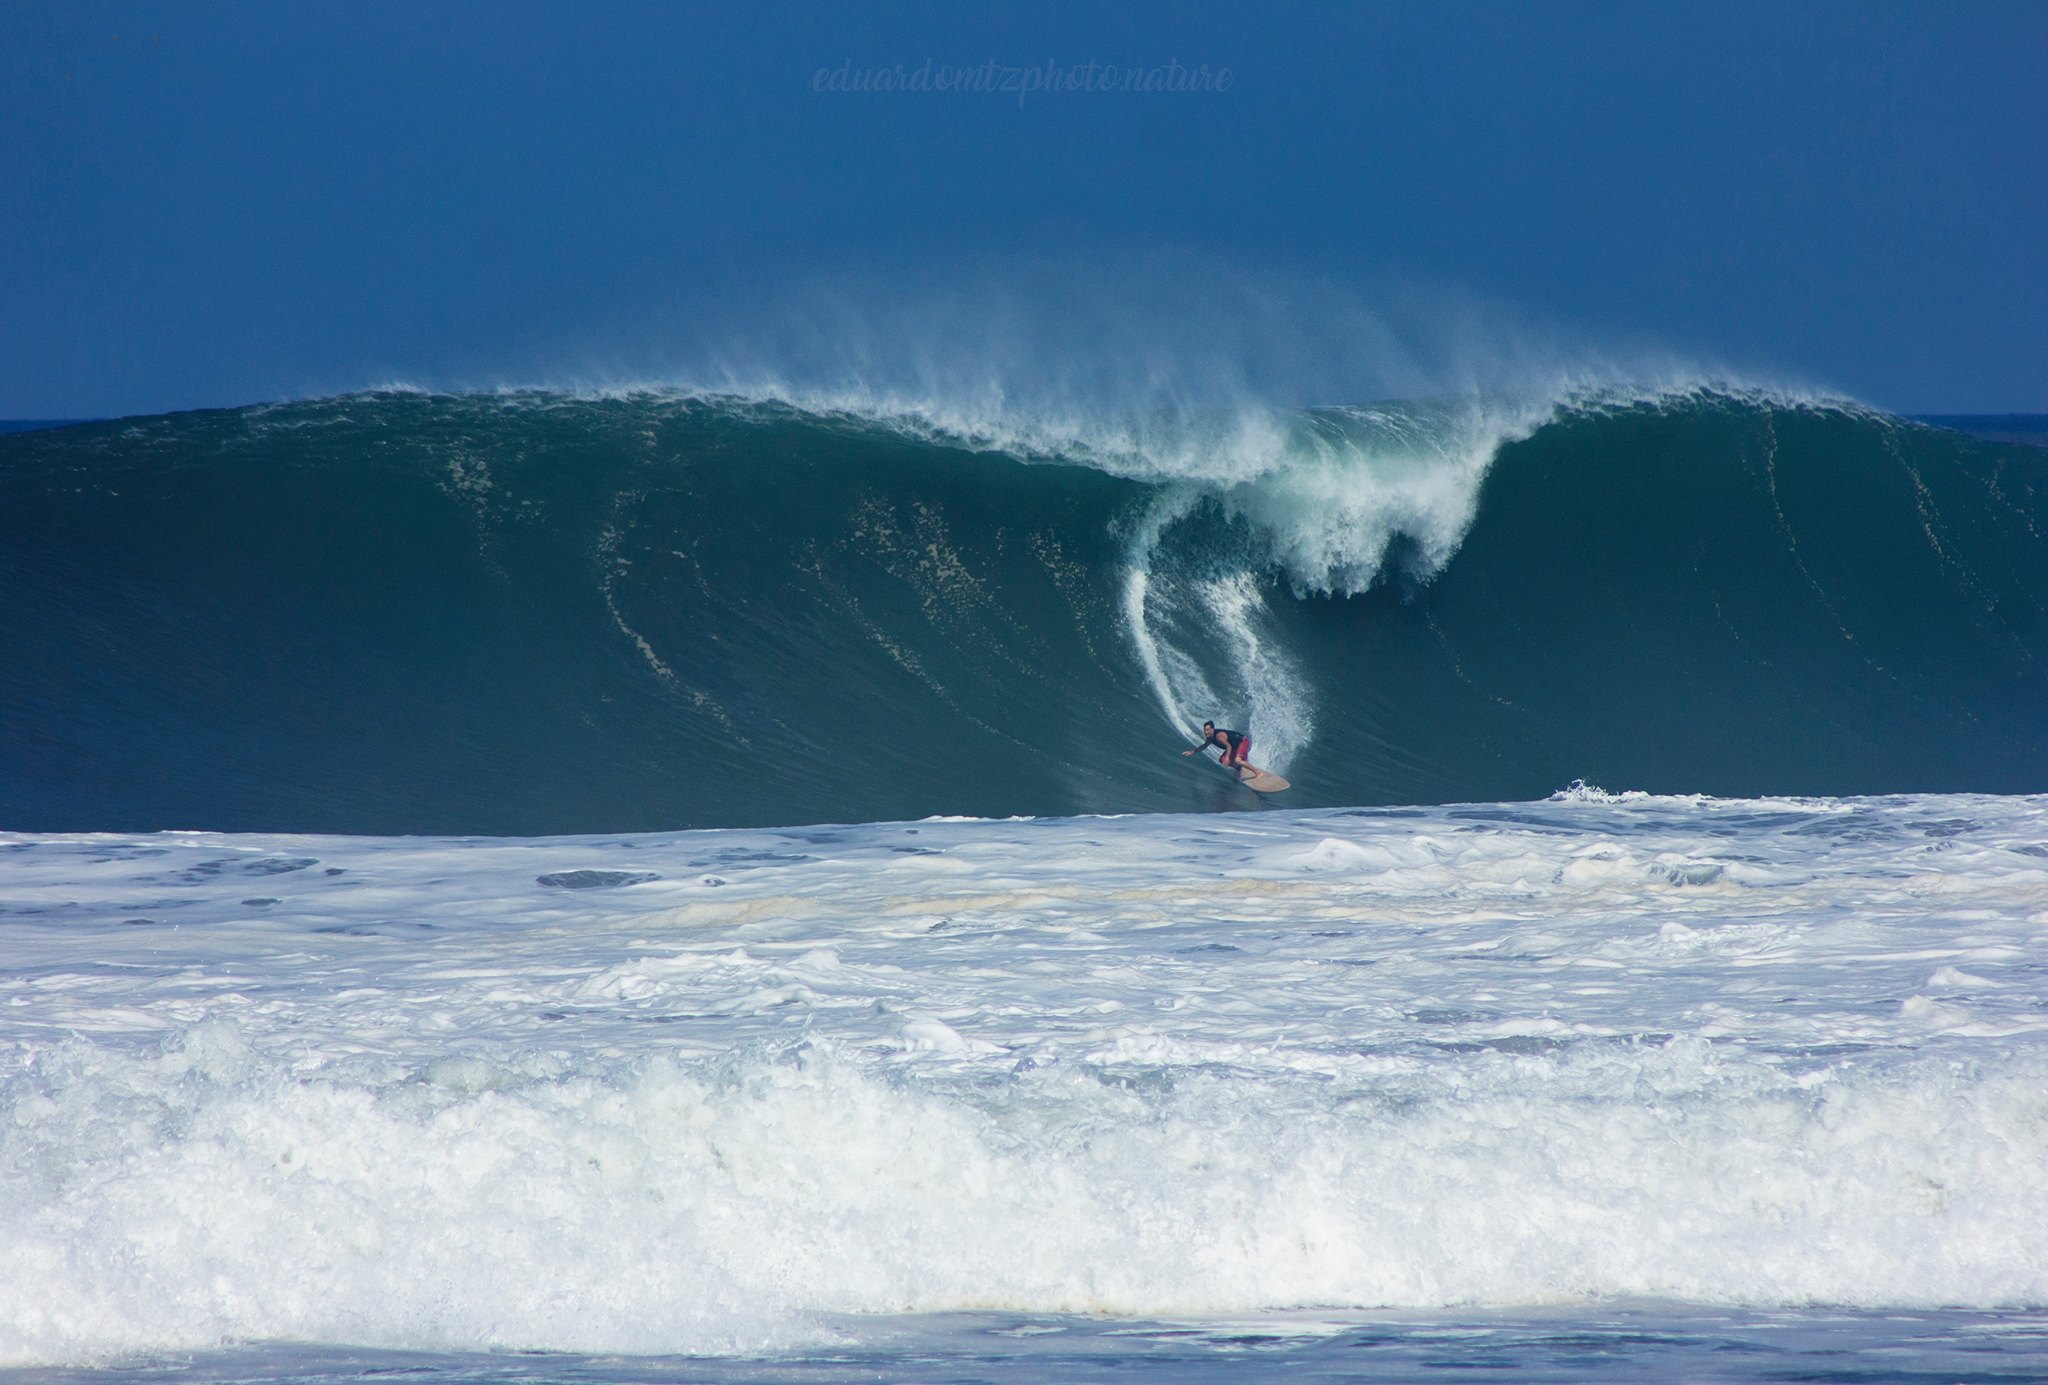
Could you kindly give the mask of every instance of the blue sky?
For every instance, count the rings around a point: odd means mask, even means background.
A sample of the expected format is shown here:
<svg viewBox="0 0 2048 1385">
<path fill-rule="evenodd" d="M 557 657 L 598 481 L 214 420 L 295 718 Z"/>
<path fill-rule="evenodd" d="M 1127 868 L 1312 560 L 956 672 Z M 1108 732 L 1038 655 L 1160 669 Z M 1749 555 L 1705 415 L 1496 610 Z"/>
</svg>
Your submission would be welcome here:
<svg viewBox="0 0 2048 1385">
<path fill-rule="evenodd" d="M 1835 388 L 1898 411 L 2048 410 L 2048 4 L 1824 4 L 768 6 L 463 4 L 13 4 L 0 16 L 0 417 L 88 416 L 332 392 L 395 379 L 450 385 L 661 371 L 807 296 L 853 283 L 867 296 L 946 293 L 948 283 L 1071 276 L 1113 307 L 1120 281 L 1198 262 L 1211 282 L 1329 286 L 1358 303 L 1477 305 L 1522 331 L 1622 356 L 1638 347 Z M 1035 68 L 1228 69 L 1227 91 L 820 92 L 819 71 L 919 67 Z"/>
</svg>

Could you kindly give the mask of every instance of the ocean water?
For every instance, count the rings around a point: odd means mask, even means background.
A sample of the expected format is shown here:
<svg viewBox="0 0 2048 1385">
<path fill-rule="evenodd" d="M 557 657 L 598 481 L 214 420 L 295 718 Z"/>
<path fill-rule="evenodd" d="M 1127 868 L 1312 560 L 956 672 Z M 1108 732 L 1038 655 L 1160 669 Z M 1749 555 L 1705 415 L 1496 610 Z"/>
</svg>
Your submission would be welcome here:
<svg viewBox="0 0 2048 1385">
<path fill-rule="evenodd" d="M 1084 419 L 881 398 L 381 394 L 85 425 L 0 436 L 0 824 L 21 828 L 543 834 L 975 815 L 1206 811 L 1240 800 L 1177 758 L 1205 717 L 1254 735 L 1254 758 L 1291 778 L 1298 807 L 1537 799 L 1569 783 L 1726 795 L 2038 791 L 2048 778 L 2048 452 L 1822 402 L 1694 389 L 1320 409 L 1150 412 Z"/>
<path fill-rule="evenodd" d="M 1631 1378 L 1905 1378 L 1964 1360 L 2041 1372 L 2048 1280 L 2048 799 L 1977 797 L 1735 801 L 1578 792 L 1539 804 L 903 824 L 524 840 L 213 835 L 17 835 L 5 841 L 4 1124 L 0 1124 L 0 1359 L 17 1366 L 93 1363 L 211 1378 L 425 1369 L 459 1375 L 649 1372 L 660 1378 L 1055 1378 L 1276 1368 L 1431 1379 L 1452 1358 L 1541 1377 L 1615 1367 Z"/>
<path fill-rule="evenodd" d="M 374 395 L 41 429 L 0 439 L 0 1380 L 278 1381 L 407 1376 L 467 1381 L 1934 1380 L 2048 1379 L 2048 572 L 2047 455 L 2014 426 L 1980 438 L 1823 399 L 1671 386 L 1306 410 L 1156 410 L 1105 417 L 855 394 Z M 1180 752 L 1204 716 L 1241 728 L 1296 788 L 1268 799 Z"/>
</svg>

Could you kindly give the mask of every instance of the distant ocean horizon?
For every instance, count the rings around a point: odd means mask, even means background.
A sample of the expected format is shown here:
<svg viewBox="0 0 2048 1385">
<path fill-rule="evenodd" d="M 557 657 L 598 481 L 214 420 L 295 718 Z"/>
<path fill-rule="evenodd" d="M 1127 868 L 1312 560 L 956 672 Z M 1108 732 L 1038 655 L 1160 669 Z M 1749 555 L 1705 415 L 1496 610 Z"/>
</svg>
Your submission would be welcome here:
<svg viewBox="0 0 2048 1385">
<path fill-rule="evenodd" d="M 96 419 L 18 419 L 14 420 L 0 420 L 0 434 L 29 432 L 68 426 L 73 424 L 104 421 Z"/>
</svg>

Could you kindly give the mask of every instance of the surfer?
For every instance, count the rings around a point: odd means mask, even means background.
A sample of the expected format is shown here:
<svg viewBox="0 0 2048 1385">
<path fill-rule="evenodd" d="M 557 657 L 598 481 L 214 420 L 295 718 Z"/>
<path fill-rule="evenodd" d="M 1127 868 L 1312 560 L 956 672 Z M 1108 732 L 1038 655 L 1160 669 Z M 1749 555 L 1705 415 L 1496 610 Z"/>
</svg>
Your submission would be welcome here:
<svg viewBox="0 0 2048 1385">
<path fill-rule="evenodd" d="M 1237 770 L 1248 766 L 1247 756 L 1251 737 L 1236 731 L 1220 729 L 1211 721 L 1205 721 L 1202 726 L 1203 740 L 1201 745 L 1183 752 L 1184 756 L 1198 754 L 1212 746 L 1220 748 L 1222 752 L 1222 766 L 1228 769 Z"/>
</svg>

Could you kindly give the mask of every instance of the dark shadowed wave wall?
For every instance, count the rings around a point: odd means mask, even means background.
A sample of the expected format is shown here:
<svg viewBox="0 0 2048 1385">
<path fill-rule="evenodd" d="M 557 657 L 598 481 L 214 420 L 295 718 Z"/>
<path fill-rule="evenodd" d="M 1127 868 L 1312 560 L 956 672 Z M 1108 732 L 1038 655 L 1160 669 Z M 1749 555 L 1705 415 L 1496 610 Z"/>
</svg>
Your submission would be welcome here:
<svg viewBox="0 0 2048 1385">
<path fill-rule="evenodd" d="M 1170 481 L 970 449 L 857 418 L 716 398 L 377 395 L 67 427 L 0 437 L 0 829 L 182 828 L 530 834 L 913 817 L 1246 808 L 1264 803 L 1181 751 L 1187 686 L 1210 688 L 1222 718 L 1276 726 L 1295 805 L 1521 799 L 1570 783 L 1735 795 L 2048 790 L 2048 452 L 1858 412 L 1714 395 L 1556 413 L 1494 455 L 1456 555 L 1438 563 L 1398 537 L 1375 582 L 1355 596 L 1320 594 L 1278 561 L 1228 489 L 1188 492 L 1141 538 Z M 1174 583 L 1215 593 L 1234 581 L 1253 606 L 1208 631 L 1171 619 Z M 1268 652 L 1266 680 L 1243 676 L 1239 632 Z M 1164 684 L 1140 654 L 1149 641 L 1184 675 Z"/>
</svg>

